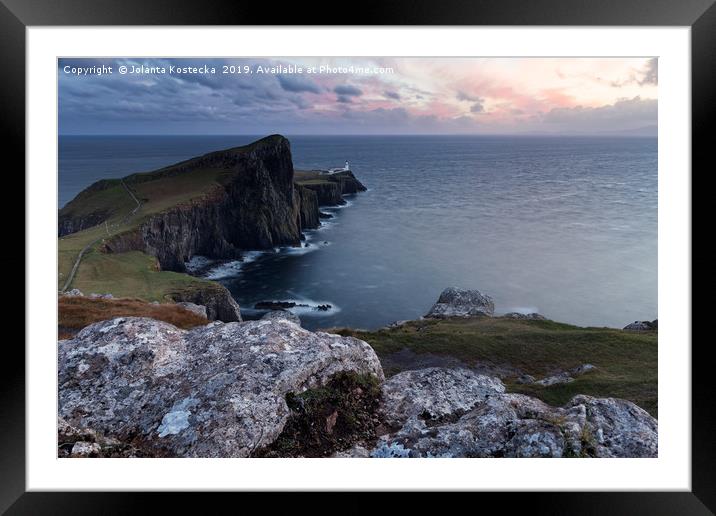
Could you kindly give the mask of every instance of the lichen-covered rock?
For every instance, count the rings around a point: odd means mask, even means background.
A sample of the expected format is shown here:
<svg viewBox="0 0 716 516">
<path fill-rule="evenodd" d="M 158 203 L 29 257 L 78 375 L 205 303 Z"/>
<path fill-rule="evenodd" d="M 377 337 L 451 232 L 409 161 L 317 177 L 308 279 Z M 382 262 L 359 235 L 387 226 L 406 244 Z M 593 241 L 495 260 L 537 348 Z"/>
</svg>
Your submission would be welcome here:
<svg viewBox="0 0 716 516">
<path fill-rule="evenodd" d="M 658 319 L 653 321 L 636 321 L 627 325 L 622 329 L 632 331 L 649 331 L 658 329 Z"/>
<path fill-rule="evenodd" d="M 567 372 L 563 372 L 558 374 L 551 376 L 546 377 L 542 379 L 535 381 L 534 383 L 541 386 L 550 386 L 554 385 L 570 383 L 574 381 L 574 380 Z"/>
<path fill-rule="evenodd" d="M 500 316 L 500 317 L 509 319 L 526 320 L 546 320 L 546 317 L 540 314 L 535 312 L 527 313 L 514 312 L 510 312 Z"/>
<path fill-rule="evenodd" d="M 477 290 L 465 290 L 454 287 L 449 287 L 442 292 L 437 302 L 424 317 L 429 318 L 468 317 L 477 316 L 492 316 L 494 313 L 494 303 L 491 297 L 483 294 Z"/>
<path fill-rule="evenodd" d="M 481 375 L 466 369 L 431 368 L 398 373 L 383 384 L 383 405 L 384 419 L 389 428 L 369 451 L 372 457 L 651 457 L 657 456 L 657 422 L 648 413 L 629 401 L 609 398 L 603 399 L 578 395 L 563 407 L 552 407 L 533 397 L 507 393 L 499 379 Z M 355 447 L 341 456 L 362 456 L 360 448 Z"/>
<path fill-rule="evenodd" d="M 196 304 L 191 302 L 185 301 L 176 303 L 181 307 L 191 312 L 201 316 L 207 319 L 207 310 L 206 306 Z"/>
<path fill-rule="evenodd" d="M 62 293 L 61 295 L 63 296 L 72 297 L 83 297 L 84 295 L 79 289 L 75 288 L 72 289 Z"/>
<path fill-rule="evenodd" d="M 658 428 L 657 421 L 644 410 L 633 403 L 622 399 L 612 398 L 596 398 L 584 395 L 578 395 L 569 402 L 568 406 L 584 406 L 586 410 L 586 423 L 583 429 L 593 449 L 594 457 L 656 457 L 658 453 Z"/>
<path fill-rule="evenodd" d="M 324 385 L 340 372 L 368 374 L 383 380 L 383 373 L 376 354 L 368 344 L 355 338 L 308 331 L 285 319 L 222 324 L 218 322 L 190 330 L 182 330 L 163 322 L 145 318 L 117 318 L 88 326 L 73 338 L 59 343 L 59 414 L 67 427 L 105 439 L 114 439 L 148 456 L 205 457 L 248 457 L 254 451 L 273 442 L 281 432 L 289 416 L 286 396 Z"/>
<path fill-rule="evenodd" d="M 271 310 L 265 314 L 260 318 L 263 320 L 286 320 L 294 323 L 300 326 L 301 325 L 301 321 L 299 316 L 287 310 Z"/>
</svg>

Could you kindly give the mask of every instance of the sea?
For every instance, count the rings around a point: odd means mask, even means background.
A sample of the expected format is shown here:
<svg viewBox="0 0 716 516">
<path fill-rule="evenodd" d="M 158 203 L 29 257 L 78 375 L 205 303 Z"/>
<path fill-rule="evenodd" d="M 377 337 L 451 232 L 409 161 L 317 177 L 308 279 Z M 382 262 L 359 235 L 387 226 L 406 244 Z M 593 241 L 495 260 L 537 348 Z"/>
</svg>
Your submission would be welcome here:
<svg viewBox="0 0 716 516">
<path fill-rule="evenodd" d="M 307 231 L 305 247 L 248 252 L 242 262 L 217 263 L 201 268 L 203 275 L 223 283 L 238 301 L 246 318 L 257 318 L 262 312 L 253 308 L 260 301 L 285 301 L 303 305 L 294 308 L 308 329 L 340 327 L 375 329 L 399 320 L 414 319 L 424 315 L 447 286 L 481 290 L 495 300 L 496 313 L 537 312 L 553 320 L 582 326 L 621 327 L 635 320 L 657 319 L 657 139 L 635 137 L 473 136 L 289 136 L 295 169 L 324 169 L 342 166 L 346 162 L 368 191 L 346 197 L 346 206 L 322 209 L 332 215 L 318 230 Z M 62 206 L 96 180 L 151 170 L 208 152 L 249 143 L 258 136 L 59 136 L 58 206 Z M 316 305 L 331 305 L 328 310 L 316 310 Z"/>
</svg>

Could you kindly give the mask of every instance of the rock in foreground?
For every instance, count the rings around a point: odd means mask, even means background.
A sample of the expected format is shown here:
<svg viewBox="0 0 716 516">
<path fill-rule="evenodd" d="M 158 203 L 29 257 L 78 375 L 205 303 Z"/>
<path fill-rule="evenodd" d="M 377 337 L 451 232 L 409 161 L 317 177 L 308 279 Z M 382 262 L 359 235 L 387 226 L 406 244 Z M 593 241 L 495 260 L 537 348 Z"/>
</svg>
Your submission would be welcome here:
<svg viewBox="0 0 716 516">
<path fill-rule="evenodd" d="M 163 322 L 145 318 L 117 318 L 88 326 L 73 339 L 59 342 L 59 415 L 64 424 L 84 435 L 94 435 L 99 443 L 119 443 L 134 450 L 134 455 L 185 457 L 245 457 L 270 444 L 280 435 L 290 415 L 286 397 L 326 385 L 337 375 L 352 372 L 382 380 L 383 374 L 377 355 L 368 344 L 355 338 L 308 331 L 285 319 L 253 321 L 242 323 L 214 323 L 191 330 L 182 330 Z"/>
<path fill-rule="evenodd" d="M 658 330 L 658 320 L 651 321 L 636 321 L 627 325 L 622 329 L 630 331 L 647 331 Z"/>
<path fill-rule="evenodd" d="M 657 457 L 657 421 L 645 411 L 629 401 L 611 398 L 596 398 L 578 395 L 561 408 L 549 406 L 535 398 L 519 394 L 507 394 L 499 379 L 476 374 L 469 370 L 431 368 L 400 373 L 387 380 L 383 387 L 383 408 L 385 420 L 390 429 L 369 452 L 373 457 Z M 365 455 L 364 448 L 355 447 L 354 456 Z"/>
<path fill-rule="evenodd" d="M 494 303 L 491 297 L 483 294 L 477 290 L 465 290 L 454 287 L 449 287 L 442 292 L 437 302 L 424 317 L 429 318 L 468 317 L 477 316 L 492 316 L 494 313 Z"/>
</svg>

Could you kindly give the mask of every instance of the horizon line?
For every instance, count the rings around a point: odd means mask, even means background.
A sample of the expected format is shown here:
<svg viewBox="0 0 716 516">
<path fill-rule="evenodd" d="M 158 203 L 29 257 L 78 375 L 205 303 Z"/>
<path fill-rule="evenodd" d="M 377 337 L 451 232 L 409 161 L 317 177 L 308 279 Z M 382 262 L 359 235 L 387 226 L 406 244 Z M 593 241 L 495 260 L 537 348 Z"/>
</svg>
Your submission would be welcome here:
<svg viewBox="0 0 716 516">
<path fill-rule="evenodd" d="M 523 136 L 528 137 L 540 136 L 547 137 L 613 137 L 617 136 L 626 137 L 641 137 L 656 138 L 659 134 L 634 134 L 618 132 L 610 133 L 519 133 L 381 133 L 347 133 L 343 134 L 309 133 L 301 133 L 295 134 L 275 132 L 273 133 L 172 133 L 168 134 L 156 133 L 107 133 L 101 134 L 67 133 L 57 134 L 61 136 L 104 137 L 109 136 L 160 136 L 164 137 L 181 136 L 218 136 L 265 137 L 273 135 L 289 136 L 293 137 L 298 136 L 343 137 L 347 136 L 374 137 L 409 136 L 414 137 L 423 136 L 428 137 L 441 136 L 502 137 L 506 136 L 513 137 Z"/>
</svg>

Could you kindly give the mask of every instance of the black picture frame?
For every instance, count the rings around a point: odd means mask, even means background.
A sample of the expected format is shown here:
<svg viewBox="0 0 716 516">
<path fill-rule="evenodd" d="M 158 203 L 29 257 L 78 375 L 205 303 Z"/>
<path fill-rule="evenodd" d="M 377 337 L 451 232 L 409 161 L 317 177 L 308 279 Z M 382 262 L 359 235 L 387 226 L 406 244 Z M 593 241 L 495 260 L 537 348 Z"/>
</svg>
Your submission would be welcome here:
<svg viewBox="0 0 716 516">
<path fill-rule="evenodd" d="M 315 14 L 322 11 L 355 25 L 470 25 L 687 26 L 691 28 L 692 118 L 692 171 L 683 171 L 693 178 L 696 167 L 705 175 L 714 127 L 716 97 L 716 0 L 448 0 L 434 1 L 422 0 L 364 1 L 348 15 L 342 13 L 332 4 L 293 2 L 276 7 L 273 3 L 230 1 L 194 2 L 187 0 L 165 0 L 149 2 L 136 0 L 0 0 L 0 96 L 2 100 L 1 137 L 7 147 L 5 158 L 12 156 L 15 170 L 25 170 L 25 31 L 28 26 L 97 25 L 334 25 L 333 20 L 322 19 Z M 708 359 L 708 342 L 692 346 L 692 492 L 641 492 L 484 494 L 485 497 L 509 496 L 508 508 L 517 509 L 521 506 L 532 513 L 571 514 L 712 514 L 716 509 L 716 440 L 711 363 Z M 104 514 L 143 512 L 157 496 L 145 493 L 25 493 L 25 356 L 17 341 L 6 338 L 2 363 L 2 397 L 0 401 L 0 510 L 12 514 Z M 166 513 L 174 503 L 190 509 L 191 503 L 184 494 L 172 493 L 160 500 Z M 17 174 L 15 192 L 26 191 Z M 28 271 L 19 263 L 4 266 Z"/>
</svg>

